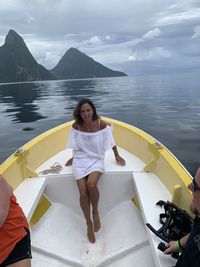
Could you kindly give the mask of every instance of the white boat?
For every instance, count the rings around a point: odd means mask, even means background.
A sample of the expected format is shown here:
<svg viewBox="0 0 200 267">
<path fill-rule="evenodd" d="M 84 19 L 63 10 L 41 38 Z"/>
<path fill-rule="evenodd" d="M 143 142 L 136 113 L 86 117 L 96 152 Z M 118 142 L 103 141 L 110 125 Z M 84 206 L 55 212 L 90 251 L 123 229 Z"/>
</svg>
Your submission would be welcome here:
<svg viewBox="0 0 200 267">
<path fill-rule="evenodd" d="M 146 267 L 164 267 L 175 265 L 175 260 L 170 256 L 165 256 L 156 248 L 161 240 L 146 227 L 146 223 L 150 223 L 155 229 L 160 228 L 159 217 L 162 208 L 155 205 L 158 200 L 171 201 L 180 207 L 188 211 L 191 200 L 191 194 L 187 187 L 191 180 L 191 176 L 183 166 L 165 146 L 148 134 L 133 126 L 108 118 L 102 118 L 112 124 L 113 134 L 121 156 L 126 160 L 126 166 L 122 167 L 116 164 L 112 151 L 106 151 L 105 164 L 106 170 L 99 182 L 100 198 L 99 208 L 102 226 L 100 230 L 96 235 L 96 241 L 93 245 L 87 240 L 85 223 L 79 204 L 79 198 L 76 183 L 72 175 L 72 168 L 64 166 L 66 162 L 72 155 L 72 151 L 66 147 L 72 121 L 54 128 L 38 136 L 23 146 L 4 162 L 0 167 L 0 172 L 14 188 L 14 192 L 30 223 L 31 227 L 32 251 L 33 256 L 32 267 L 60 267 L 77 266 L 98 267 L 102 266 L 113 267 L 131 266 Z M 63 167 L 60 170 L 52 167 L 56 163 Z"/>
</svg>

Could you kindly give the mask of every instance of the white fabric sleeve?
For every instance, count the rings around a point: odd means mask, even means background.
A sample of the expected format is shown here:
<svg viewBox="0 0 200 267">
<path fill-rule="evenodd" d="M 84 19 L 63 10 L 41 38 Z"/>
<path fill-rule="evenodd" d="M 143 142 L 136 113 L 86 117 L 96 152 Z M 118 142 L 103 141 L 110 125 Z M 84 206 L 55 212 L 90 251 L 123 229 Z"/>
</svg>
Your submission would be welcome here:
<svg viewBox="0 0 200 267">
<path fill-rule="evenodd" d="M 69 148 L 73 149 L 75 145 L 75 132 L 73 128 L 71 128 L 69 136 L 68 145 L 67 143 L 67 148 Z"/>
<path fill-rule="evenodd" d="M 107 130 L 105 131 L 104 142 L 104 151 L 105 151 L 111 148 L 116 145 L 116 144 L 113 137 L 112 132 L 112 128 L 109 126 L 107 126 Z"/>
</svg>

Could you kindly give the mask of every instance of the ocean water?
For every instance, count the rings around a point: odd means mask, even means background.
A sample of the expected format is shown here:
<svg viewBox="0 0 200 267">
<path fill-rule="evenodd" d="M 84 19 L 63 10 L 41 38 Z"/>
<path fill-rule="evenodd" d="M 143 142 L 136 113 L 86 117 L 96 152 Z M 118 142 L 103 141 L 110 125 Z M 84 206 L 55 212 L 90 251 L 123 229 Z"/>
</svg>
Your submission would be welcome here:
<svg viewBox="0 0 200 267">
<path fill-rule="evenodd" d="M 166 146 L 181 162 L 193 176 L 200 164 L 199 160 L 200 144 L 200 76 L 198 72 L 186 73 L 130 77 L 101 78 L 93 79 L 69 80 L 50 81 L 6 84 L 0 84 L 0 163 L 21 146 L 34 137 L 43 132 L 53 127 L 72 119 L 72 112 L 77 102 L 82 98 L 89 97 L 95 104 L 99 115 L 110 117 L 133 125 L 140 128 L 153 136 Z"/>
</svg>

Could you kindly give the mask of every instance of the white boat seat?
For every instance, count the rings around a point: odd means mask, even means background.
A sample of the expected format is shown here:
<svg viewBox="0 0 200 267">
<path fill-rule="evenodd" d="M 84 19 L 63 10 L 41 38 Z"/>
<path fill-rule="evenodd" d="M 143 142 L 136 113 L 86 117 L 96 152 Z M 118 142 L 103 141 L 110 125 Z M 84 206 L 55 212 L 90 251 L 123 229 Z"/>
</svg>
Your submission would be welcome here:
<svg viewBox="0 0 200 267">
<path fill-rule="evenodd" d="M 16 189 L 14 192 L 15 197 L 16 195 L 17 201 L 23 210 L 25 215 L 30 223 L 31 218 L 36 207 L 41 197 L 46 186 L 46 177 L 37 177 L 35 178 L 28 178 L 23 181 Z"/>
<path fill-rule="evenodd" d="M 118 146 L 118 150 L 120 154 L 126 161 L 126 165 L 122 167 L 118 165 L 115 161 L 114 155 L 112 149 L 108 150 L 105 155 L 105 171 L 106 173 L 111 172 L 125 172 L 142 171 L 145 166 L 144 162 L 139 159 L 139 158 L 127 151 L 119 147 Z M 70 149 L 66 149 L 51 157 L 50 159 L 40 166 L 35 170 L 39 175 L 44 175 L 40 173 L 46 169 L 50 169 L 50 167 L 57 163 L 61 165 L 63 169 L 58 173 L 61 174 L 72 174 L 72 167 L 70 166 L 65 166 L 66 161 L 72 157 L 72 150 Z M 50 173 L 46 175 L 51 175 L 51 173 Z"/>
<path fill-rule="evenodd" d="M 159 219 L 159 214 L 164 211 L 162 207 L 156 206 L 156 204 L 159 200 L 171 201 L 172 197 L 171 195 L 159 178 L 155 174 L 151 173 L 141 172 L 140 173 L 134 172 L 133 175 L 133 181 L 138 199 L 142 214 L 145 224 L 150 223 L 157 231 L 161 226 Z M 147 228 L 147 234 L 149 239 L 153 254 L 156 266 L 166 267 L 175 265 L 175 260 L 170 256 L 163 255 L 163 253 L 157 249 L 158 244 L 163 240 L 159 238 Z"/>
</svg>

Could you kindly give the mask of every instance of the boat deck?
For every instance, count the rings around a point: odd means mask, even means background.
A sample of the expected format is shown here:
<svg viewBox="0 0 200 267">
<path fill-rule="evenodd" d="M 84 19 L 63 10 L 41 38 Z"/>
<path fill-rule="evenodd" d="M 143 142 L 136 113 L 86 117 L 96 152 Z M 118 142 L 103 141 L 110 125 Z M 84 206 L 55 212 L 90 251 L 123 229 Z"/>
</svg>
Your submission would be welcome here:
<svg viewBox="0 0 200 267">
<path fill-rule="evenodd" d="M 131 198 L 134 194 L 134 190 L 130 174 L 125 175 L 122 180 L 121 175 L 114 174 L 104 175 L 99 183 L 99 187 L 101 198 L 99 205 L 99 209 L 101 216 L 101 222 L 102 226 L 100 230 L 96 235 L 96 240 L 95 244 L 91 244 L 87 239 L 86 232 L 86 227 L 78 201 L 78 194 L 75 183 L 72 176 L 68 175 L 64 177 L 63 175 L 47 177 L 47 186 L 44 192 L 47 197 L 51 200 L 52 205 L 38 223 L 32 228 L 32 234 L 33 266 L 41 267 L 52 266 L 131 266 L 133 262 L 140 266 L 154 266 L 154 261 L 152 255 L 151 250 L 141 214 L 131 200 Z M 72 194 L 67 195 L 68 189 Z M 145 251 L 145 260 L 142 256 Z M 115 181 L 115 187 L 112 186 Z M 55 191 L 56 184 L 58 185 Z"/>
<path fill-rule="evenodd" d="M 108 212 L 108 214 L 102 218 L 102 227 L 99 233 L 96 234 L 96 240 L 95 244 L 91 244 L 87 239 L 85 226 L 82 217 L 74 213 L 71 209 L 67 208 L 61 204 L 53 204 L 46 214 L 41 220 L 32 234 L 33 258 L 33 266 L 43 267 L 50 266 L 131 266 L 132 261 L 139 266 L 154 266 L 154 264 L 147 236 L 142 223 L 142 219 L 136 208 L 135 208 L 131 201 L 124 201 Z M 146 263 L 141 265 L 141 261 L 144 250 L 147 257 L 142 261 Z M 52 263 L 52 257 L 54 260 Z"/>
<path fill-rule="evenodd" d="M 145 173 L 144 168 L 145 164 L 138 158 L 121 148 L 119 148 L 120 155 L 126 160 L 126 166 L 122 167 L 118 166 L 115 162 L 112 150 L 108 151 L 105 158 L 105 172 L 99 182 L 100 199 L 99 208 L 102 226 L 100 230 L 96 235 L 96 240 L 95 244 L 91 244 L 87 239 L 86 232 L 86 227 L 78 201 L 79 197 L 76 183 L 72 175 L 72 168 L 64 166 L 66 161 L 71 157 L 71 150 L 64 150 L 50 159 L 36 170 L 39 173 L 44 170 L 49 168 L 57 161 L 63 168 L 59 174 L 49 174 L 45 175 L 46 187 L 43 194 L 49 199 L 52 205 L 32 229 L 32 248 L 33 256 L 32 267 L 44 267 L 79 266 L 92 267 L 103 266 L 114 267 L 131 266 L 146 267 L 151 267 L 160 266 L 165 267 L 174 265 L 174 261 L 171 257 L 162 255 L 155 247 L 161 240 L 153 236 L 145 226 L 146 220 L 154 224 L 156 220 L 153 214 L 155 212 L 157 217 L 158 211 L 154 212 L 156 195 L 155 192 L 151 192 L 154 197 L 151 202 L 151 196 L 148 192 L 149 187 L 148 182 L 152 180 L 160 187 L 160 180 L 157 184 L 157 177 L 152 176 L 151 173 Z M 144 209 L 149 207 L 141 207 L 147 198 L 152 205 L 146 214 Z M 145 176 L 145 184 L 144 195 L 139 192 L 141 185 L 138 185 L 139 181 L 143 181 Z M 141 206 L 139 210 L 131 199 L 137 198 Z M 169 192 L 162 186 L 164 194 L 170 200 Z M 134 182 L 134 174 L 135 176 L 137 182 Z M 148 175 L 151 179 L 147 179 Z M 156 225 L 158 225 L 158 218 Z"/>
</svg>

